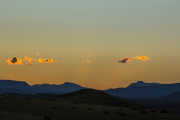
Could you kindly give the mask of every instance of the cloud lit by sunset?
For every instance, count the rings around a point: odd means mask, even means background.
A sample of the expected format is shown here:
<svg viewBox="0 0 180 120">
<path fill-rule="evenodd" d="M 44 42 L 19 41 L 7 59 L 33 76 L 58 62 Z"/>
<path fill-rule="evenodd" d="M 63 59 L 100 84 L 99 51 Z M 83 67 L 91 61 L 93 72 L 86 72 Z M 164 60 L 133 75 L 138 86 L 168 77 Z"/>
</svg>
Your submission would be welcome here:
<svg viewBox="0 0 180 120">
<path fill-rule="evenodd" d="M 38 58 L 37 62 L 38 61 L 40 63 L 54 63 L 54 59 L 52 58 Z"/>
<path fill-rule="evenodd" d="M 40 64 L 43 63 L 54 63 L 54 59 L 52 58 L 38 58 L 38 59 L 26 56 L 22 57 L 24 58 L 16 57 L 11 57 L 6 60 L 6 63 L 10 65 L 12 64 L 21 65 L 31 64 L 32 66 L 33 62 L 40 63 Z"/>
<path fill-rule="evenodd" d="M 127 58 L 123 58 L 118 61 L 120 63 L 127 63 L 131 62 L 131 59 L 126 57 Z"/>
<path fill-rule="evenodd" d="M 26 56 L 24 56 L 24 60 L 23 58 L 24 62 L 26 62 L 26 64 L 33 64 L 33 58 Z"/>
<path fill-rule="evenodd" d="M 142 61 L 148 61 L 149 59 L 149 57 L 145 56 L 135 56 L 134 59 Z"/>
<path fill-rule="evenodd" d="M 132 61 L 134 59 L 140 61 L 144 61 L 144 62 L 149 60 L 150 58 L 146 56 L 134 56 L 136 57 L 128 58 L 129 57 L 122 58 L 117 62 L 122 63 L 128 63 Z"/>
<path fill-rule="evenodd" d="M 11 65 L 14 64 L 19 65 L 23 65 L 23 59 L 16 57 L 11 57 L 13 58 L 9 58 L 6 60 L 7 64 Z"/>
</svg>

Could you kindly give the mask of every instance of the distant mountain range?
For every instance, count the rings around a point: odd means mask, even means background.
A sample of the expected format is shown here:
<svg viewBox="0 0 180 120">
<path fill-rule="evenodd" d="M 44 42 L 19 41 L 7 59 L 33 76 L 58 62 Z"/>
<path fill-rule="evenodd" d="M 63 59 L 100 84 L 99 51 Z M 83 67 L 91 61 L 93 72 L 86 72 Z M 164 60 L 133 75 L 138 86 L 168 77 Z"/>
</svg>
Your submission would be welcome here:
<svg viewBox="0 0 180 120">
<path fill-rule="evenodd" d="M 68 82 L 66 82 L 63 84 L 55 85 L 57 84 L 36 84 L 31 86 L 27 83 L 22 81 L 8 80 L 0 80 L 0 94 L 28 94 L 32 95 L 39 94 L 60 94 L 73 93 L 71 92 L 77 91 L 83 89 L 87 89 L 84 87 L 82 87 L 76 84 Z"/>
<path fill-rule="evenodd" d="M 130 84 L 128 87 L 124 88 L 120 88 L 104 90 L 102 91 L 111 95 L 117 96 L 122 98 L 139 99 L 155 99 L 168 97 L 168 98 L 172 95 L 174 100 L 177 96 L 179 100 L 180 98 L 180 83 L 170 84 L 150 83 L 145 83 L 142 81 L 138 81 L 138 82 Z M 8 80 L 0 80 L 0 94 L 25 94 L 29 95 L 44 94 L 52 94 L 52 95 L 72 93 L 83 89 L 89 89 L 81 86 L 70 82 L 66 82 L 63 84 L 55 85 L 57 84 L 40 84 L 32 85 L 32 86 L 27 83 L 22 81 Z"/>
<path fill-rule="evenodd" d="M 180 92 L 180 83 L 170 84 L 151 83 L 145 83 L 142 81 L 138 81 L 138 82 L 130 84 L 127 88 L 119 88 L 106 90 L 106 92 L 113 95 L 118 96 L 125 98 L 140 99 L 157 99 L 162 97 L 167 96 L 174 93 L 175 92 Z"/>
</svg>

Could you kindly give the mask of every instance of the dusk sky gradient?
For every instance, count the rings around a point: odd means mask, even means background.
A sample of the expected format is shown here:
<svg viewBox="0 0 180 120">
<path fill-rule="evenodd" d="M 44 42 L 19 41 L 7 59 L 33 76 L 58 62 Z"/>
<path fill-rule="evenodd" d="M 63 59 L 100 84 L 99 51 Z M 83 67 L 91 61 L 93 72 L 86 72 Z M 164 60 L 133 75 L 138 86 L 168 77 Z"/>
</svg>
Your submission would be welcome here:
<svg viewBox="0 0 180 120">
<path fill-rule="evenodd" d="M 124 87 L 133 82 L 140 80 L 148 82 L 154 82 L 169 83 L 180 82 L 180 24 L 180 0 L 0 0 L 0 79 L 24 80 L 31 84 L 40 83 L 53 83 L 74 82 L 89 87 L 101 89 L 120 87 Z M 28 56 L 36 58 L 41 57 L 55 58 L 55 63 L 51 64 L 15 65 L 7 65 L 5 61 L 8 57 L 13 57 L 18 55 L 19 57 Z M 120 64 L 117 61 L 124 57 L 132 57 L 134 56 L 148 56 L 151 60 L 144 62 L 134 61 L 128 64 Z"/>
</svg>

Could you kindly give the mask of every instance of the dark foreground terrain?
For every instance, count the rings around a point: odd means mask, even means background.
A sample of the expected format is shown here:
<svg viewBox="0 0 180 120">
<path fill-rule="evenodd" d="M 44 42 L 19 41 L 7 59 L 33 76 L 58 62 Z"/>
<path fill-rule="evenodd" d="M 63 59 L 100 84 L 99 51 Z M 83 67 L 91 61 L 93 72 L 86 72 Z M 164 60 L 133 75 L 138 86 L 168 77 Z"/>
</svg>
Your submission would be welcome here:
<svg viewBox="0 0 180 120">
<path fill-rule="evenodd" d="M 144 107 L 133 102 L 125 99 L 121 99 L 113 96 L 108 95 L 100 91 L 87 89 L 85 90 L 80 90 L 80 91 L 65 95 L 52 96 L 46 95 L 31 96 L 13 95 L 0 95 L 0 120 L 68 120 L 72 119 L 83 120 L 180 120 L 180 116 L 169 113 L 165 110 L 154 109 L 152 108 Z"/>
</svg>

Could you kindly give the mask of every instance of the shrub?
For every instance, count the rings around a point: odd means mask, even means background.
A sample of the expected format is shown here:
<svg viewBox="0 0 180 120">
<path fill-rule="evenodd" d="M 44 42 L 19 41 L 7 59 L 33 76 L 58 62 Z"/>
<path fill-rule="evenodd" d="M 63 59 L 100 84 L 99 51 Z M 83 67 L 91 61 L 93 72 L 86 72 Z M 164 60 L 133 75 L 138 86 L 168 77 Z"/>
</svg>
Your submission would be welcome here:
<svg viewBox="0 0 180 120">
<path fill-rule="evenodd" d="M 51 108 L 55 110 L 58 108 L 54 106 Z"/>
<path fill-rule="evenodd" d="M 127 108 L 130 106 L 126 104 L 123 106 Z"/>
<path fill-rule="evenodd" d="M 77 109 L 77 107 L 73 106 L 72 108 L 73 110 Z"/>
<path fill-rule="evenodd" d="M 132 107 L 132 110 L 136 111 L 137 109 L 137 107 Z"/>
<path fill-rule="evenodd" d="M 159 112 L 161 113 L 168 113 L 168 110 L 164 109 Z"/>
<path fill-rule="evenodd" d="M 88 111 L 92 111 L 93 109 L 92 108 L 88 108 Z"/>
<path fill-rule="evenodd" d="M 45 115 L 43 119 L 44 120 L 52 120 L 50 117 L 50 116 Z"/>
<path fill-rule="evenodd" d="M 145 109 L 144 109 L 139 112 L 142 114 L 148 114 L 148 111 Z"/>
<path fill-rule="evenodd" d="M 153 112 L 153 113 L 157 111 L 153 109 L 150 111 Z"/>
<path fill-rule="evenodd" d="M 111 113 L 107 111 L 104 111 L 105 116 L 106 115 L 109 115 Z"/>
<path fill-rule="evenodd" d="M 126 113 L 121 112 L 117 112 L 118 115 L 123 117 L 127 115 Z"/>
</svg>

